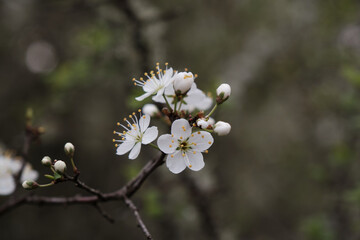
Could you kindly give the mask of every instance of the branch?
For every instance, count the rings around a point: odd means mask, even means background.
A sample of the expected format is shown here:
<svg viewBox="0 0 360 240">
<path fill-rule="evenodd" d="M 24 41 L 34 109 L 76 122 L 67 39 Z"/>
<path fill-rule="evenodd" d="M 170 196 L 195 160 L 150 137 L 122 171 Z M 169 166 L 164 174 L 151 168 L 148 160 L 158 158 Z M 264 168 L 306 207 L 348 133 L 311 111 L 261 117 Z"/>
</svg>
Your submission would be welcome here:
<svg viewBox="0 0 360 240">
<path fill-rule="evenodd" d="M 143 221 L 140 215 L 136 206 L 130 199 L 125 196 L 124 197 L 124 201 L 128 207 L 132 210 L 138 223 L 139 228 L 141 229 L 147 238 L 147 239 L 151 240 L 152 238 L 152 237 L 146 226 Z"/>
<path fill-rule="evenodd" d="M 95 204 L 94 202 L 94 206 L 103 217 L 111 223 L 114 223 L 115 221 L 101 206 L 97 201 Z"/>
</svg>

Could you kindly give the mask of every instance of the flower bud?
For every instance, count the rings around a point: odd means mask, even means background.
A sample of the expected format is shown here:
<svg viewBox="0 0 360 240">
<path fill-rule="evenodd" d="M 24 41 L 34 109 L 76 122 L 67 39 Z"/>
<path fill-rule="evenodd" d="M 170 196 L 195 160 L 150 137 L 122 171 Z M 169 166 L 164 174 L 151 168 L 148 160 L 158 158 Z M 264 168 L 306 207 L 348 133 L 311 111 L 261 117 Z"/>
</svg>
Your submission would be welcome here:
<svg viewBox="0 0 360 240">
<path fill-rule="evenodd" d="M 231 130 L 231 125 L 228 123 L 222 121 L 218 121 L 215 125 L 214 128 L 214 132 L 218 134 L 219 136 L 223 136 L 229 134 Z"/>
<path fill-rule="evenodd" d="M 205 118 L 199 118 L 196 123 L 198 124 L 196 125 L 203 129 L 206 129 L 209 125 L 209 124 L 206 120 Z"/>
<path fill-rule="evenodd" d="M 55 171 L 61 174 L 63 174 L 65 172 L 66 168 L 66 163 L 64 161 L 60 160 L 59 160 L 57 161 L 56 161 L 54 165 Z"/>
<path fill-rule="evenodd" d="M 194 82 L 194 77 L 192 73 L 190 72 L 180 72 L 175 76 L 174 83 L 173 82 L 175 93 L 177 93 L 184 94 L 189 91 L 191 87 Z"/>
<path fill-rule="evenodd" d="M 157 106 L 153 104 L 145 104 L 142 109 L 143 114 L 150 115 L 152 117 L 159 113 L 159 110 Z"/>
<path fill-rule="evenodd" d="M 52 162 L 50 157 L 49 156 L 45 156 L 41 161 L 42 165 L 49 167 L 52 165 Z"/>
<path fill-rule="evenodd" d="M 38 187 L 38 183 L 34 182 L 36 181 L 31 181 L 27 180 L 23 182 L 22 185 L 23 188 L 29 190 L 34 189 Z"/>
<path fill-rule="evenodd" d="M 231 88 L 229 84 L 223 83 L 225 84 L 221 84 L 216 90 L 217 95 L 217 99 L 216 100 L 218 104 L 220 104 L 227 100 L 231 94 Z"/>
<path fill-rule="evenodd" d="M 65 153 L 69 156 L 73 156 L 74 154 L 75 149 L 73 144 L 69 142 L 65 144 L 64 149 Z"/>
<path fill-rule="evenodd" d="M 210 117 L 207 122 L 208 122 L 208 124 L 213 126 L 215 123 L 215 122 L 214 118 L 212 118 Z"/>
</svg>

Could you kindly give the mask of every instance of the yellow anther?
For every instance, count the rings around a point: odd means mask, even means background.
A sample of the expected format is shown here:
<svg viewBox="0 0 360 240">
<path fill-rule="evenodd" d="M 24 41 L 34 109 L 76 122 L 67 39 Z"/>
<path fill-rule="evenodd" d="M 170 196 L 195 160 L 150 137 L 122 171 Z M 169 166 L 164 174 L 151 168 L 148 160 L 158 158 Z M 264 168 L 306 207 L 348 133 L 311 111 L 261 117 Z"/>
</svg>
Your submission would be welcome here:
<svg viewBox="0 0 360 240">
<path fill-rule="evenodd" d="M 159 62 L 157 62 L 156 64 L 158 67 L 159 63 Z"/>
<path fill-rule="evenodd" d="M 135 81 L 137 79 L 133 78 L 132 81 Z"/>
<path fill-rule="evenodd" d="M 118 136 L 121 136 L 123 134 L 119 133 L 118 132 Z"/>
<path fill-rule="evenodd" d="M 184 78 L 185 79 L 193 77 L 190 75 L 185 75 Z"/>
<path fill-rule="evenodd" d="M 183 139 L 182 135 L 180 138 L 181 139 Z"/>
<path fill-rule="evenodd" d="M 188 70 L 188 68 L 183 69 L 187 72 Z"/>
<path fill-rule="evenodd" d="M 197 144 L 195 143 L 192 144 L 195 146 L 197 146 Z"/>
<path fill-rule="evenodd" d="M 115 142 L 115 139 L 112 139 L 113 142 Z"/>
<path fill-rule="evenodd" d="M 128 127 L 131 127 L 129 126 L 131 125 L 127 124 Z"/>
<path fill-rule="evenodd" d="M 134 115 L 135 115 L 135 112 L 131 113 Z"/>
<path fill-rule="evenodd" d="M 173 133 L 171 136 L 174 137 Z"/>
<path fill-rule="evenodd" d="M 151 69 L 150 74 L 153 74 L 155 72 L 152 70 Z"/>
<path fill-rule="evenodd" d="M 125 121 L 128 119 L 126 118 L 122 119 Z"/>
<path fill-rule="evenodd" d="M 144 78 L 140 77 L 140 80 L 143 81 L 143 79 Z"/>
<path fill-rule="evenodd" d="M 208 150 L 203 151 L 207 154 L 208 152 Z"/>
<path fill-rule="evenodd" d="M 194 137 L 194 134 L 190 135 L 193 137 Z"/>
<path fill-rule="evenodd" d="M 121 123 L 117 122 L 117 125 L 120 126 L 120 124 Z"/>
<path fill-rule="evenodd" d="M 126 131 L 123 131 L 124 136 L 126 133 Z"/>
<path fill-rule="evenodd" d="M 174 140 L 170 141 L 173 143 L 174 143 Z"/>
<path fill-rule="evenodd" d="M 166 62 L 165 64 L 167 67 L 168 63 L 168 62 Z"/>
<path fill-rule="evenodd" d="M 189 165 L 189 168 L 192 168 L 192 165 Z"/>
<path fill-rule="evenodd" d="M 202 135 L 202 138 L 204 138 L 204 135 Z"/>
<path fill-rule="evenodd" d="M 113 131 L 113 134 L 116 134 L 116 131 Z"/>
<path fill-rule="evenodd" d="M 118 147 L 118 144 L 115 144 L 115 147 Z"/>
<path fill-rule="evenodd" d="M 197 132 L 198 134 L 202 134 L 199 132 L 201 131 Z"/>
<path fill-rule="evenodd" d="M 146 72 L 143 74 L 146 76 L 149 74 Z"/>
<path fill-rule="evenodd" d="M 194 75 L 196 79 L 198 76 L 198 74 L 197 74 Z"/>
<path fill-rule="evenodd" d="M 139 114 L 141 111 L 141 109 L 138 109 Z"/>
<path fill-rule="evenodd" d="M 208 144 L 211 144 L 213 142 L 209 141 Z"/>
<path fill-rule="evenodd" d="M 170 149 L 172 146 L 173 145 L 169 145 Z"/>
<path fill-rule="evenodd" d="M 193 154 L 196 154 L 196 151 L 193 151 Z"/>
<path fill-rule="evenodd" d="M 182 156 L 185 157 L 185 153 L 182 153 Z"/>
<path fill-rule="evenodd" d="M 194 128 L 196 125 L 194 122 L 193 124 Z"/>
<path fill-rule="evenodd" d="M 134 83 L 134 86 L 138 85 L 136 84 L 138 83 Z"/>
<path fill-rule="evenodd" d="M 171 155 L 172 159 L 174 156 L 175 155 Z"/>
<path fill-rule="evenodd" d="M 146 117 L 146 115 L 145 115 L 141 118 L 145 119 Z"/>
<path fill-rule="evenodd" d="M 129 118 L 132 118 L 132 115 L 129 115 Z"/>
<path fill-rule="evenodd" d="M 184 145 L 182 144 L 179 146 L 184 147 Z"/>
<path fill-rule="evenodd" d="M 122 139 L 123 140 L 125 140 L 124 136 Z"/>
<path fill-rule="evenodd" d="M 134 127 L 136 127 L 136 125 L 134 124 L 131 125 Z"/>
</svg>

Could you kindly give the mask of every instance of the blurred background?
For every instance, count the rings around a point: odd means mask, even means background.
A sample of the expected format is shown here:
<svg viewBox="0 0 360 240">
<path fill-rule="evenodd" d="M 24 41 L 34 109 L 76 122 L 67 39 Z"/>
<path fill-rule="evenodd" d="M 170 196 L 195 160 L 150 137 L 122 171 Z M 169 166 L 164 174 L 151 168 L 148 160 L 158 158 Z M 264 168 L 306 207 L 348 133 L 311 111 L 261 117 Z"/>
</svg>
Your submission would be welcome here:
<svg viewBox="0 0 360 240">
<path fill-rule="evenodd" d="M 105 192 L 115 190 L 135 175 L 148 160 L 158 153 L 146 146 L 138 159 L 132 162 L 125 156 L 116 156 L 112 140 L 116 122 L 143 105 L 133 99 L 140 94 L 140 88 L 133 87 L 131 79 L 155 68 L 155 62 L 168 63 L 176 69 L 187 68 L 200 76 L 196 81 L 200 88 L 213 93 L 220 83 L 225 82 L 232 86 L 232 96 L 216 113 L 215 118 L 232 124 L 232 133 L 224 137 L 216 137 L 214 145 L 205 159 L 206 167 L 200 172 L 187 171 L 175 176 L 164 165 L 155 171 L 133 198 L 139 208 L 154 239 L 216 239 L 233 240 L 304 239 L 313 240 L 360 239 L 360 167 L 359 163 L 360 97 L 360 3 L 355 0 L 271 0 L 206 0 L 50 0 L 0 0 L 0 142 L 9 149 L 21 151 L 26 109 L 31 108 L 34 112 L 34 123 L 47 129 L 40 142 L 32 145 L 29 160 L 42 175 L 48 172 L 39 162 L 46 154 L 55 159 L 66 159 L 62 146 L 70 140 L 76 147 L 76 162 L 82 173 L 81 180 Z M 144 239 L 142 232 L 138 229 L 133 215 L 122 202 L 104 203 L 104 207 L 117 221 L 111 225 L 91 206 L 49 207 L 23 206 L 0 217 L 1 239 L 111 239 Z M 69 183 L 57 185 L 51 188 L 35 190 L 38 195 L 69 196 L 82 192 Z M 7 197 L 0 197 L 0 203 L 6 202 Z M 38 182 L 47 182 L 42 176 Z M 20 188 L 16 194 L 24 194 Z"/>
</svg>

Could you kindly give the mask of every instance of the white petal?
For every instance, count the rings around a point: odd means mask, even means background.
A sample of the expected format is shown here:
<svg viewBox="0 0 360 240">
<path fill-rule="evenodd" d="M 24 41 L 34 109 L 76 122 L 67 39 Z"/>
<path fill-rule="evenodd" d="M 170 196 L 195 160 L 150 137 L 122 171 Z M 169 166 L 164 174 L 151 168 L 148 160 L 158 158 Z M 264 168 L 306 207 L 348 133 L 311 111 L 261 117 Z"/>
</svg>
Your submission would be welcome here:
<svg viewBox="0 0 360 240">
<path fill-rule="evenodd" d="M 152 99 L 153 101 L 161 103 L 165 103 L 165 101 L 162 95 L 163 94 L 158 94 L 152 97 Z"/>
<path fill-rule="evenodd" d="M 155 126 L 148 128 L 145 132 L 142 138 L 142 144 L 148 144 L 155 140 L 157 138 L 158 134 L 158 128 Z"/>
<path fill-rule="evenodd" d="M 177 174 L 183 171 L 186 167 L 184 159 L 180 151 L 178 151 L 178 152 L 172 155 L 168 155 L 166 159 L 166 165 L 171 172 L 175 174 Z"/>
<path fill-rule="evenodd" d="M 164 75 L 162 79 L 163 79 L 163 84 L 166 88 L 170 83 L 172 83 L 174 79 L 173 74 L 173 70 L 174 69 L 171 68 L 167 69 L 165 74 Z"/>
<path fill-rule="evenodd" d="M 189 168 L 190 169 L 194 171 L 198 171 L 202 169 L 205 165 L 204 160 L 203 162 L 203 157 L 202 153 L 194 151 L 195 152 L 187 152 L 186 155 L 188 157 L 190 165 L 188 166 Z"/>
<path fill-rule="evenodd" d="M 37 171 L 33 169 L 32 168 L 30 164 L 27 164 L 24 169 L 21 177 L 21 182 L 26 181 L 24 180 L 36 181 L 39 175 Z"/>
<path fill-rule="evenodd" d="M 177 145 L 178 147 L 178 143 L 176 139 L 174 138 L 169 134 L 163 134 L 165 135 L 161 135 L 158 139 L 157 144 L 161 151 L 167 154 L 174 153 L 176 150 Z M 175 142 L 172 142 L 173 141 Z"/>
<path fill-rule="evenodd" d="M 142 133 L 145 132 L 145 131 L 148 127 L 150 122 L 150 118 L 152 118 L 148 115 L 144 115 L 140 118 L 139 122 L 139 126 L 141 130 Z"/>
<path fill-rule="evenodd" d="M 9 195 L 15 191 L 15 187 L 16 187 L 15 181 L 12 175 L 10 173 L 8 174 L 2 175 L 0 178 L 0 195 Z"/>
<path fill-rule="evenodd" d="M 141 143 L 139 142 L 137 143 L 136 144 L 131 151 L 129 155 L 129 159 L 131 159 L 132 160 L 137 158 L 140 152 L 141 148 Z"/>
<path fill-rule="evenodd" d="M 126 153 L 131 150 L 134 146 L 135 145 L 135 141 L 129 140 L 127 140 L 121 144 L 120 145 L 117 149 L 117 150 L 116 154 L 118 155 L 122 155 Z"/>
<path fill-rule="evenodd" d="M 140 96 L 135 98 L 137 101 L 141 101 L 148 97 L 152 95 L 152 93 L 150 92 L 148 92 Z"/>
<path fill-rule="evenodd" d="M 212 143 L 213 145 L 214 140 L 212 136 L 209 132 L 203 131 L 198 131 L 200 132 L 195 132 L 191 135 L 189 139 L 189 143 L 192 145 L 192 149 L 195 151 L 203 152 L 204 151 L 211 147 Z"/>
<path fill-rule="evenodd" d="M 192 129 L 188 121 L 184 119 L 179 119 L 174 121 L 171 127 L 171 133 L 174 135 L 175 139 L 184 139 L 184 140 L 190 136 L 191 134 Z"/>
<path fill-rule="evenodd" d="M 15 160 L 8 158 L 8 166 L 12 174 L 17 174 L 20 170 L 22 166 L 22 162 L 19 160 Z"/>
</svg>

